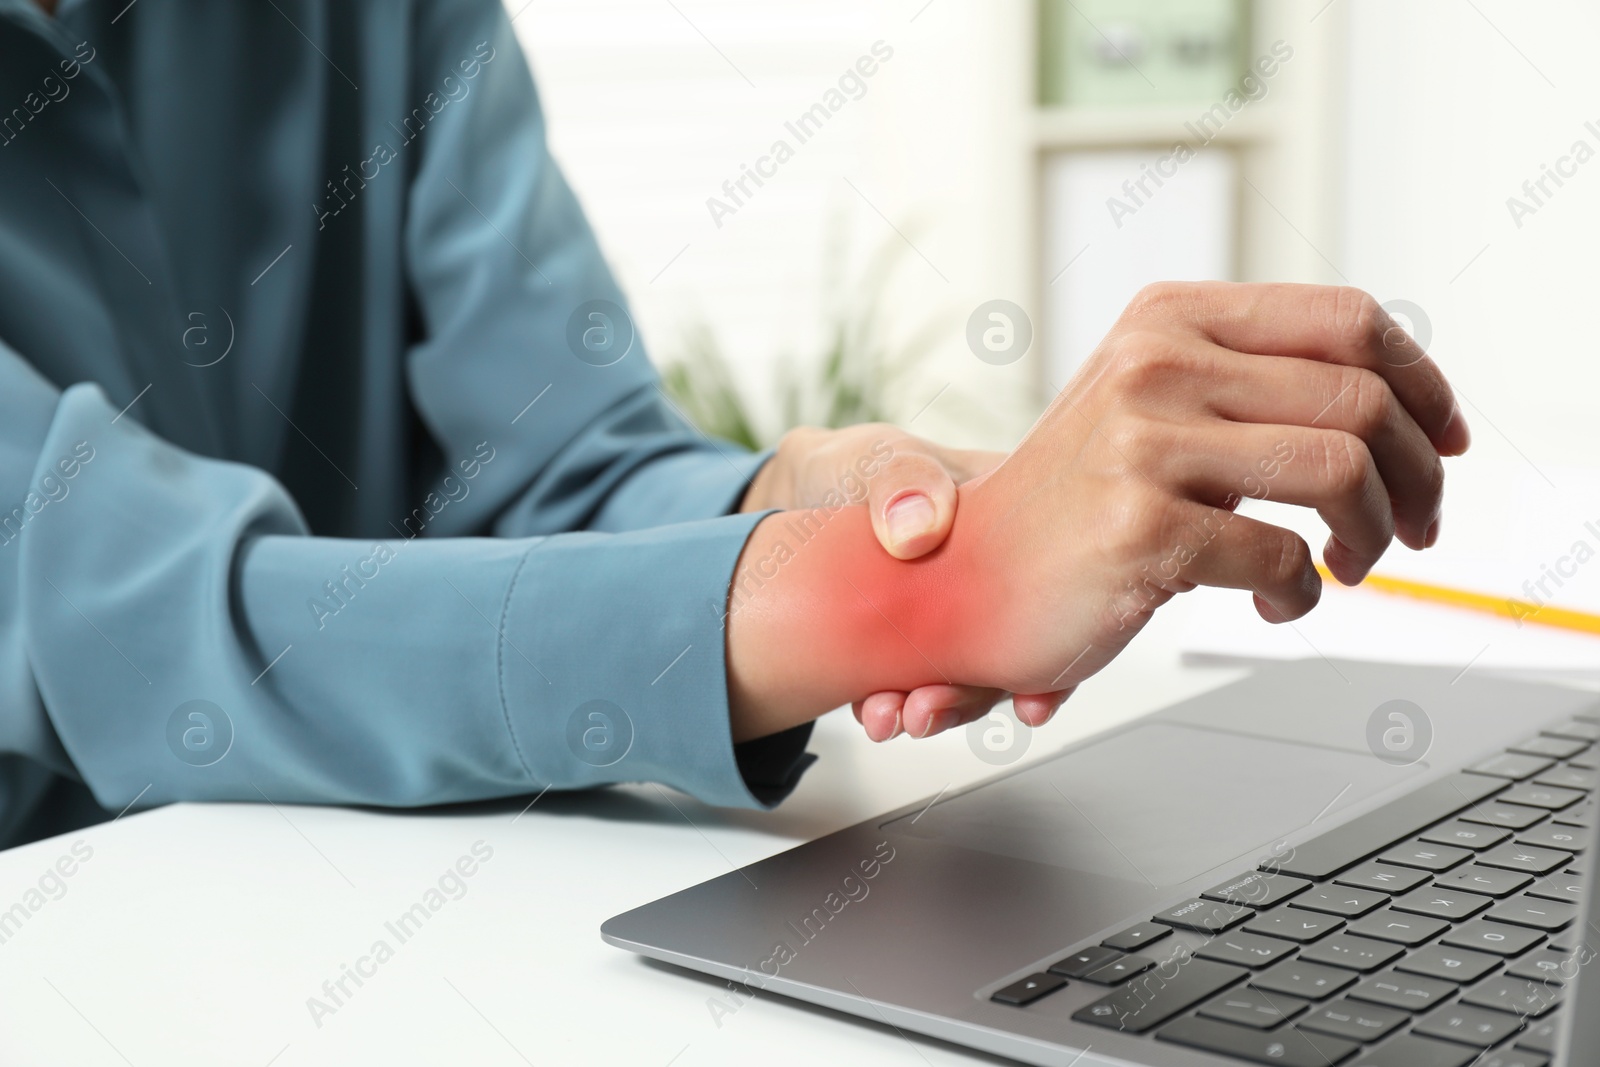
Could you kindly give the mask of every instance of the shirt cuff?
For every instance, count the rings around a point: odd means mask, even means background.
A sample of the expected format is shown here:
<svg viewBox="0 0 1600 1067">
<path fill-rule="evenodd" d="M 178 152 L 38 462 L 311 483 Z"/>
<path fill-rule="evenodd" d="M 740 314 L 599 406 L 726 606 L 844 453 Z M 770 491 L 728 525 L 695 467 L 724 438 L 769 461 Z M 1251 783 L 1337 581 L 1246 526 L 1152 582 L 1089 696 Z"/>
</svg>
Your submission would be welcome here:
<svg viewBox="0 0 1600 1067">
<path fill-rule="evenodd" d="M 737 512 L 749 487 L 759 470 L 774 455 L 771 449 L 752 454 L 728 442 L 710 439 L 696 447 L 663 455 L 639 467 L 611 493 L 600 515 L 589 528 L 623 530 L 638 528 L 641 517 L 648 517 L 650 527 L 697 520 Z"/>
<path fill-rule="evenodd" d="M 529 548 L 510 583 L 502 615 L 497 656 L 504 712 L 519 760 L 534 781 L 572 788 L 627 781 L 664 783 L 713 805 L 768 808 L 787 796 L 813 758 L 804 752 L 810 726 L 736 746 L 732 742 L 726 679 L 725 620 L 728 592 L 739 554 L 762 514 L 747 514 L 658 527 L 621 534 L 583 533 L 541 540 Z M 731 477 L 723 481 L 723 502 L 737 502 Z"/>
</svg>

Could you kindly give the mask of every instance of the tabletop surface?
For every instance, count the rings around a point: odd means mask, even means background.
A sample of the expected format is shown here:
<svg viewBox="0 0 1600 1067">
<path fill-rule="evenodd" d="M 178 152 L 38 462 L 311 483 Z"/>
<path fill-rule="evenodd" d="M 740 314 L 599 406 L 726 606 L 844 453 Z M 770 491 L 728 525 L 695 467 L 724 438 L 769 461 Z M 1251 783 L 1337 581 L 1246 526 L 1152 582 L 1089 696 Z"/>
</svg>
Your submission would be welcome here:
<svg viewBox="0 0 1600 1067">
<path fill-rule="evenodd" d="M 879 813 L 995 774 L 960 730 L 929 741 L 871 745 L 845 710 L 821 721 L 812 746 L 821 757 L 792 798 L 774 813 L 718 810 L 649 784 L 415 813 L 269 805 L 174 805 L 0 854 L 0 910 L 25 901 L 26 920 L 0 921 L 1 1063 L 95 1065 L 457 1063 L 624 1063 L 646 1067 L 837 1062 L 914 1065 L 1000 1062 L 939 1042 L 764 993 L 730 1013 L 709 1007 L 727 991 L 719 981 L 638 958 L 601 942 L 597 928 L 610 916 Z M 1241 676 L 1239 669 L 1181 667 L 1176 642 L 1182 612 L 1170 612 L 1100 676 L 1082 688 L 1047 729 L 1032 735 L 1019 762 L 1038 760 L 1093 732 Z M 426 922 L 394 925 L 418 903 L 429 906 Z"/>
</svg>

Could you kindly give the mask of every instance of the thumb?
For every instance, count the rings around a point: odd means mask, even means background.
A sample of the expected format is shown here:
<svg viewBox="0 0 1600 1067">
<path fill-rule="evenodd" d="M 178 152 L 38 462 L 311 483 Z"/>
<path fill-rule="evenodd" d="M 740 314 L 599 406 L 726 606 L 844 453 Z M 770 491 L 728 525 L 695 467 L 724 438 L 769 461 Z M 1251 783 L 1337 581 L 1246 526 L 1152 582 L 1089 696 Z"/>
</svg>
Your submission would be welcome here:
<svg viewBox="0 0 1600 1067">
<path fill-rule="evenodd" d="M 949 533 L 956 509 L 956 488 L 954 480 L 942 464 L 929 454 L 899 454 L 870 481 L 868 501 L 874 530 L 878 540 L 891 556 L 904 560 L 915 559 L 939 547 Z"/>
</svg>

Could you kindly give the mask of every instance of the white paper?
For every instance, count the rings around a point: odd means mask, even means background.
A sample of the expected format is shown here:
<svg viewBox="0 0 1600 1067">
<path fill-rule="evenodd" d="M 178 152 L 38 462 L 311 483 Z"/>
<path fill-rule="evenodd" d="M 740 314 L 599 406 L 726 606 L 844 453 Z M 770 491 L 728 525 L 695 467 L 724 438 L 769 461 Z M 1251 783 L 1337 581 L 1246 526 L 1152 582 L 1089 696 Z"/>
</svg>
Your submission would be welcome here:
<svg viewBox="0 0 1600 1067">
<path fill-rule="evenodd" d="M 1531 670 L 1600 678 L 1600 637 L 1362 588 L 1345 588 L 1328 581 L 1320 605 L 1304 619 L 1274 626 L 1259 619 L 1249 593 L 1212 589 L 1195 590 L 1182 651 L 1190 660 L 1257 661 L 1315 656 L 1518 671 Z M 1591 470 L 1453 466 L 1440 544 L 1420 554 L 1395 544 L 1373 573 L 1477 592 L 1532 606 L 1543 604 L 1600 614 L 1600 472 Z M 1248 506 L 1253 516 L 1297 529 L 1319 554 L 1327 529 L 1310 513 L 1273 504 Z"/>
</svg>

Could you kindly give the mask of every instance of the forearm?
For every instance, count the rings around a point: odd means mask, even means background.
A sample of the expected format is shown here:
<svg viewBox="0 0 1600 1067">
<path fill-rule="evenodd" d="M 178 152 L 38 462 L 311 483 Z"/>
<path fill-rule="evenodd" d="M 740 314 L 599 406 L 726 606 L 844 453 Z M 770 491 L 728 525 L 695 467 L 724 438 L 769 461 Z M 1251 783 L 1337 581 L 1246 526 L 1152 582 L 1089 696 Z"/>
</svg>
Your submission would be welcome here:
<svg viewBox="0 0 1600 1067">
<path fill-rule="evenodd" d="M 780 732 L 877 690 L 912 690 L 919 686 L 957 681 L 961 666 L 954 634 L 963 616 L 962 597 L 966 587 L 953 554 L 942 549 L 912 562 L 891 558 L 877 542 L 865 506 L 776 513 L 760 523 L 745 546 L 734 575 L 728 607 L 727 644 L 728 684 L 734 739 L 740 741 Z"/>
<path fill-rule="evenodd" d="M 658 781 L 722 806 L 775 803 L 803 768 L 799 753 L 768 755 L 750 778 L 731 743 L 721 609 L 733 566 L 758 517 L 732 516 L 620 534 L 575 533 L 543 539 L 423 538 L 375 542 L 311 537 L 282 487 L 260 470 L 185 453 L 124 418 L 90 385 L 56 393 L 0 351 L 4 420 L 0 441 L 0 499 L 19 502 L 0 538 L 0 696 L 0 754 L 18 755 L 83 781 L 107 810 L 184 799 L 400 805 L 431 804 L 626 781 Z M 0 802 L 0 840 L 15 827 L 20 794 Z"/>
</svg>

